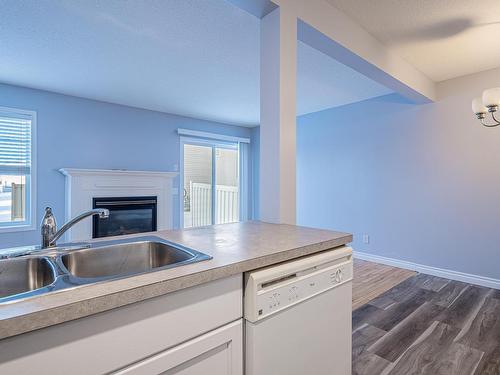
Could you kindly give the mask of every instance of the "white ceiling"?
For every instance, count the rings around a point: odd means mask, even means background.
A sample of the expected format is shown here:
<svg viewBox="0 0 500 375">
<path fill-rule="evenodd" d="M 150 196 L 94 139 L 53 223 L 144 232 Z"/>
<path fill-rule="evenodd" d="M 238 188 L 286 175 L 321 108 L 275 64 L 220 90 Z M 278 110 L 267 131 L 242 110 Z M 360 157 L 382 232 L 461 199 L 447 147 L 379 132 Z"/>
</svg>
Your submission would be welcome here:
<svg viewBox="0 0 500 375">
<path fill-rule="evenodd" d="M 0 82 L 36 88 L 120 104 L 233 124 L 252 126 L 259 123 L 259 19 L 228 2 L 221 0 L 32 0 L 15 1 L 0 0 Z M 389 90 L 306 45 L 298 43 L 298 114 L 308 113 L 390 93 Z"/>
<path fill-rule="evenodd" d="M 500 32 L 500 0 L 350 0 L 327 0 L 358 23 L 374 36 L 434 81 L 440 81 L 464 75 L 495 68 L 500 66 L 500 50 L 499 46 Z"/>
</svg>

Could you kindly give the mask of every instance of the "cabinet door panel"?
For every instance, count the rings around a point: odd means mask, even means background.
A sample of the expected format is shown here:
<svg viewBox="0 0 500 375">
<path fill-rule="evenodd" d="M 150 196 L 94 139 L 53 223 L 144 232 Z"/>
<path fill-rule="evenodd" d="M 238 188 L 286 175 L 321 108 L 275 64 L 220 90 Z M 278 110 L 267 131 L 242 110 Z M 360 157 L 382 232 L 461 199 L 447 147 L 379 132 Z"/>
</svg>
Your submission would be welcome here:
<svg viewBox="0 0 500 375">
<path fill-rule="evenodd" d="M 205 375 L 209 374 L 218 375 L 242 375 L 243 369 L 243 350 L 242 343 L 243 337 L 242 332 L 243 326 L 241 320 L 234 322 L 170 349 L 153 356 L 145 360 L 123 369 L 114 374 L 119 375 Z"/>
<path fill-rule="evenodd" d="M 242 275 L 238 274 L 224 279 L 220 279 L 98 314 L 60 324 L 0 341 L 0 374 L 31 375 L 35 372 L 39 375 L 90 375 L 107 374 L 143 360 L 200 336 L 242 317 Z M 39 366 L 40 363 L 57 363 L 57 366 Z"/>
</svg>

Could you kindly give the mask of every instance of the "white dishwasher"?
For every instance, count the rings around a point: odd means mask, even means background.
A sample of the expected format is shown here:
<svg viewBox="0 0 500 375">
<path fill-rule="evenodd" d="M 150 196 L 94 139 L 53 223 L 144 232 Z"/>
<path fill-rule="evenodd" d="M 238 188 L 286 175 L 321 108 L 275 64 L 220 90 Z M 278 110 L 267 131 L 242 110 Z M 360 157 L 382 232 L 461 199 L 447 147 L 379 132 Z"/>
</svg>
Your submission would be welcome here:
<svg viewBox="0 0 500 375">
<path fill-rule="evenodd" d="M 352 248 L 342 247 L 245 274 L 244 314 L 245 318 L 245 361 L 246 375 L 351 375 L 352 277 L 353 273 L 352 260 Z"/>
</svg>

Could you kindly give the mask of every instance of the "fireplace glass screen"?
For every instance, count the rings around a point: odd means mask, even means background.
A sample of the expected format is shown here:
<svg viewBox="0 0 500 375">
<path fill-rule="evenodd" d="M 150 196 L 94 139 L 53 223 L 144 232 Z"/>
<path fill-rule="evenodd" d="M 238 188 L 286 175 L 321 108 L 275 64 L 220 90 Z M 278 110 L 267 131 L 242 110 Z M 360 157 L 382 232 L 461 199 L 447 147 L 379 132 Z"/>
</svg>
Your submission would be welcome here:
<svg viewBox="0 0 500 375">
<path fill-rule="evenodd" d="M 93 238 L 97 238 L 155 231 L 157 230 L 157 197 L 118 197 L 114 198 L 93 198 L 93 208 L 104 208 L 108 209 L 110 213 L 108 218 L 102 219 L 97 216 L 93 216 Z"/>
</svg>

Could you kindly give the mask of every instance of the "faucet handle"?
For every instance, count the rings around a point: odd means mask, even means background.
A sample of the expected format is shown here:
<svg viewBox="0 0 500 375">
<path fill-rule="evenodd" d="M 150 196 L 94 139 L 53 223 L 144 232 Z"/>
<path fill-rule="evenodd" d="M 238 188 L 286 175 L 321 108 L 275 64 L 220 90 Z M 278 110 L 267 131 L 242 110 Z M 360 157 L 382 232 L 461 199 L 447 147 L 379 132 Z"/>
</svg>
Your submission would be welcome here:
<svg viewBox="0 0 500 375">
<path fill-rule="evenodd" d="M 49 225 L 56 224 L 55 219 L 55 217 L 52 212 L 52 208 L 50 207 L 46 207 L 45 209 L 45 213 L 42 220 L 42 226 L 45 225 Z"/>
<path fill-rule="evenodd" d="M 43 217 L 41 225 L 42 245 L 43 248 L 49 247 L 52 240 L 57 231 L 57 225 L 55 217 L 52 212 L 51 207 L 45 207 L 45 213 Z"/>
</svg>

